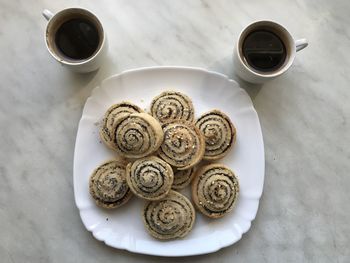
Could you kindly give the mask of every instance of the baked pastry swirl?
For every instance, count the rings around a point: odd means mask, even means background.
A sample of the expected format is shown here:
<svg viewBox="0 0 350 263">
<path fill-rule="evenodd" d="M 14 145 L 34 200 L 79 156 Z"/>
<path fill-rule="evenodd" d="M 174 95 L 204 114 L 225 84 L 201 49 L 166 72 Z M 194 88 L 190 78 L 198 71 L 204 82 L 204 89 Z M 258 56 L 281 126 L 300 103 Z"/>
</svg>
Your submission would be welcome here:
<svg viewBox="0 0 350 263">
<path fill-rule="evenodd" d="M 94 170 L 90 177 L 89 184 L 89 190 L 91 195 L 94 199 L 97 205 L 104 208 L 116 208 L 126 203 L 130 198 L 132 194 L 127 184 L 125 176 L 125 170 L 126 166 L 123 161 L 115 160 L 111 160 L 102 164 Z"/>
<path fill-rule="evenodd" d="M 122 116 L 116 119 L 114 124 L 113 131 L 113 148 L 122 156 L 126 158 L 141 158 L 151 154 L 157 150 L 161 144 L 163 140 L 163 133 L 162 128 L 158 121 L 148 114 L 144 113 L 136 113 L 128 115 Z"/>
<path fill-rule="evenodd" d="M 139 197 L 148 200 L 158 200 L 166 196 L 170 190 L 173 182 L 173 172 L 171 166 L 159 158 L 152 156 L 140 159 L 128 164 L 126 170 L 126 179 L 129 186 L 133 193 Z"/>
<path fill-rule="evenodd" d="M 158 96 L 153 99 L 151 103 L 151 115 L 153 116 L 162 123 L 173 121 L 179 121 L 194 122 L 194 108 L 191 99 L 187 96 L 179 92 L 171 91 L 167 91 L 162 93 Z"/>
<path fill-rule="evenodd" d="M 174 122 L 172 123 L 167 123 L 162 125 L 163 130 L 164 134 L 164 140 L 162 144 L 159 149 L 159 156 L 168 163 L 179 170 L 183 170 L 188 169 L 192 167 L 202 160 L 204 154 L 205 146 L 204 138 L 197 127 L 193 124 L 185 123 Z"/>
<path fill-rule="evenodd" d="M 185 170 L 174 170 L 174 179 L 173 183 L 172 188 L 173 189 L 177 190 L 185 188 L 188 184 L 189 185 L 195 174 L 195 170 L 193 167 Z"/>
<path fill-rule="evenodd" d="M 102 124 L 100 130 L 100 136 L 102 141 L 109 147 L 113 148 L 112 144 L 113 140 L 113 127 L 116 119 L 124 115 L 128 115 L 134 113 L 138 113 L 143 112 L 141 108 L 134 104 L 129 102 L 120 102 L 122 103 L 115 104 L 110 107 L 109 108 L 106 112 L 102 121 Z"/>
<path fill-rule="evenodd" d="M 203 159 L 208 160 L 216 160 L 224 157 L 234 144 L 236 140 L 236 130 L 229 117 L 225 114 L 218 110 L 213 110 L 204 114 L 196 121 L 196 125 L 205 137 L 205 153 Z"/>
<path fill-rule="evenodd" d="M 198 209 L 201 212 L 205 215 L 212 218 L 221 218 L 233 209 L 239 194 L 239 185 L 238 180 L 234 173 L 230 169 L 223 165 L 219 164 L 211 164 L 201 168 L 197 173 L 192 183 L 192 198 L 195 205 Z"/>
<path fill-rule="evenodd" d="M 183 195 L 175 191 L 171 190 L 169 194 L 164 198 L 158 201 L 154 201 L 148 202 L 145 206 L 143 213 L 143 220 L 146 228 L 151 235 L 156 238 L 164 240 L 169 239 L 180 238 L 186 236 L 191 230 L 193 226 L 195 219 L 195 212 L 194 208 L 189 200 Z"/>
</svg>

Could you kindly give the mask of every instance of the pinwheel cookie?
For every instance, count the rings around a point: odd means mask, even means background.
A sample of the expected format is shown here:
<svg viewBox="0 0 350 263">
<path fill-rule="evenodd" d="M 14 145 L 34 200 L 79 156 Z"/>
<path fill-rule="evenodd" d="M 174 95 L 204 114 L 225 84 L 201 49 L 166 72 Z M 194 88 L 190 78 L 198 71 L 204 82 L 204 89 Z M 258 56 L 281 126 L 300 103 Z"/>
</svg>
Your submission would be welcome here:
<svg viewBox="0 0 350 263">
<path fill-rule="evenodd" d="M 153 99 L 151 103 L 151 115 L 162 123 L 173 121 L 183 121 L 192 123 L 194 120 L 194 108 L 191 99 L 186 95 L 179 92 L 173 91 L 165 91 L 158 96 Z"/>
<path fill-rule="evenodd" d="M 159 147 L 163 141 L 163 131 L 161 126 L 158 121 L 148 114 L 144 113 L 133 113 L 133 114 L 122 116 L 116 119 L 114 125 L 112 134 L 113 138 L 112 145 L 114 150 L 124 158 L 133 158 L 131 159 L 141 158 L 149 155 L 156 151 Z"/>
<path fill-rule="evenodd" d="M 196 125 L 204 136 L 205 140 L 205 151 L 203 159 L 208 160 L 216 160 L 221 158 L 225 156 L 233 146 L 236 140 L 236 130 L 232 122 L 229 117 L 225 114 L 218 110 L 213 110 L 204 114 L 196 121 Z"/>
<path fill-rule="evenodd" d="M 158 200 L 166 196 L 170 190 L 173 182 L 173 172 L 171 166 L 159 158 L 152 156 L 140 159 L 128 164 L 126 170 L 126 179 L 129 186 L 135 195 L 141 198 L 149 200 Z"/>
<path fill-rule="evenodd" d="M 238 198 L 239 192 L 239 185 L 238 180 L 234 173 L 227 167 L 221 164 L 211 164 L 203 167 L 196 172 L 196 175 L 192 183 L 192 200 L 200 212 L 209 217 L 214 218 L 219 218 L 224 216 L 231 211 L 232 211 Z"/>
<path fill-rule="evenodd" d="M 98 206 L 105 208 L 116 208 L 126 203 L 130 198 L 132 194 L 127 184 L 125 176 L 125 171 L 126 165 L 123 161 L 117 160 L 111 160 L 102 164 L 94 170 L 90 177 L 89 184 L 89 190 L 91 195 L 95 201 Z"/>
<path fill-rule="evenodd" d="M 175 191 L 171 190 L 169 194 L 164 198 L 158 201 L 152 201 L 146 204 L 144 208 L 143 214 L 143 218 L 144 224 L 149 233 L 155 238 L 165 240 L 185 237 L 191 230 L 195 221 L 195 212 L 194 208 L 189 200 L 183 195 Z"/>
<path fill-rule="evenodd" d="M 106 112 L 103 118 L 102 123 L 100 130 L 100 135 L 101 139 L 108 147 L 113 148 L 112 142 L 113 142 L 114 137 L 113 133 L 113 129 L 115 122 L 116 119 L 122 116 L 125 116 L 134 113 L 138 113 L 143 112 L 141 108 L 136 105 L 127 101 L 112 105 Z"/>
<path fill-rule="evenodd" d="M 205 148 L 205 144 L 203 136 L 195 125 L 187 123 L 174 122 L 170 122 L 162 125 L 163 130 L 164 134 L 164 140 L 159 149 L 159 156 L 168 163 L 179 170 L 183 170 L 188 169 L 194 166 L 202 160 L 204 154 Z"/>
</svg>

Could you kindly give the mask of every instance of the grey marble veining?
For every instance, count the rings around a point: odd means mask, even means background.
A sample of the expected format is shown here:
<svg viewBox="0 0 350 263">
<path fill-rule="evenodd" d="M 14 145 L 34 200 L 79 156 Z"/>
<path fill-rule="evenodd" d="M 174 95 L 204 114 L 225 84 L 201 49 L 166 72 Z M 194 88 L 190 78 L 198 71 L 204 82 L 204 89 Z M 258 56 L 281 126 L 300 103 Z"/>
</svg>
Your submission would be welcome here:
<svg viewBox="0 0 350 263">
<path fill-rule="evenodd" d="M 164 0 L 106 1 L 10 1 L 0 0 L 0 148 L 0 262 L 26 262 L 231 262 L 350 262 L 350 175 L 350 103 L 350 57 L 349 52 L 350 44 L 350 2 L 345 0 L 329 1 L 300 0 L 232 1 L 227 0 L 177 1 Z M 91 91 L 104 78 L 127 69 L 157 65 L 181 65 L 207 68 L 234 77 L 231 59 L 233 44 L 241 29 L 250 22 L 259 19 L 272 19 L 287 26 L 295 37 L 308 37 L 310 46 L 298 54 L 294 65 L 287 74 L 261 87 L 241 83 L 251 96 L 260 118 L 264 136 L 266 156 L 266 173 L 264 191 L 257 217 L 248 233 L 237 243 L 214 254 L 178 259 L 169 259 L 138 255 L 110 248 L 97 241 L 85 230 L 74 203 L 72 174 L 73 154 L 76 131 L 82 108 Z M 44 7 L 56 11 L 68 6 L 81 6 L 92 10 L 100 17 L 108 36 L 110 46 L 109 57 L 99 71 L 88 75 L 78 75 L 68 72 L 54 61 L 45 49 L 43 33 L 46 23 L 40 12 Z"/>
</svg>

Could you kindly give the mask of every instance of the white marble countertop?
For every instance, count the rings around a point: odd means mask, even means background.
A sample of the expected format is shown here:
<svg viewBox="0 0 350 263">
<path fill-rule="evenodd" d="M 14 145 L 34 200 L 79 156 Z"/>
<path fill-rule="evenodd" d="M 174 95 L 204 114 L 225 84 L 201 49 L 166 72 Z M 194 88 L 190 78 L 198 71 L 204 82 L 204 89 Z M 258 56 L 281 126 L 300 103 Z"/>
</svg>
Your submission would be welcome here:
<svg viewBox="0 0 350 263">
<path fill-rule="evenodd" d="M 0 0 L 0 73 L 1 85 L 0 108 L 0 148 L 0 262 L 135 262 L 252 262 L 350 262 L 350 149 L 350 54 L 350 2 L 345 0 L 334 1 L 284 0 L 247 1 L 171 0 L 67 1 L 10 1 Z M 159 65 L 179 65 L 201 67 L 217 71 L 233 77 L 231 55 L 234 41 L 242 28 L 251 21 L 266 18 L 274 20 L 286 25 L 295 37 L 309 38 L 310 46 L 297 54 L 294 66 L 284 75 L 260 88 L 243 85 L 251 96 L 261 121 L 266 151 L 266 171 L 264 191 L 257 217 L 248 233 L 236 244 L 209 255 L 177 259 L 170 259 L 139 255 L 110 248 L 94 239 L 84 227 L 74 202 L 72 168 L 75 137 L 83 106 L 92 89 L 108 76 L 132 68 Z M 40 13 L 44 7 L 56 11 L 68 6 L 82 6 L 95 12 L 101 19 L 109 38 L 109 58 L 99 71 L 88 75 L 78 75 L 68 72 L 54 61 L 46 51 L 43 34 L 46 22 Z"/>
</svg>

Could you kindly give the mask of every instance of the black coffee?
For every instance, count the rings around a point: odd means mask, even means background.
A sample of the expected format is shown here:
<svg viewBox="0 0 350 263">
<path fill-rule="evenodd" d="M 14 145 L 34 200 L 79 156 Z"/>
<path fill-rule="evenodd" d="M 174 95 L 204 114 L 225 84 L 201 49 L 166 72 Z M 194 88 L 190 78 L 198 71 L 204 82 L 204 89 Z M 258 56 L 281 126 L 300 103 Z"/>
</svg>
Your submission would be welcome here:
<svg viewBox="0 0 350 263">
<path fill-rule="evenodd" d="M 274 71 L 280 68 L 284 63 L 286 59 L 286 49 L 284 44 L 282 40 L 275 34 L 269 31 L 263 30 L 258 30 L 250 33 L 244 40 L 242 48 L 244 57 L 247 63 L 253 68 L 259 71 L 265 72 Z"/>
<path fill-rule="evenodd" d="M 86 59 L 92 56 L 97 49 L 99 44 L 99 36 L 98 31 L 95 25 L 90 21 L 86 19 L 82 18 L 75 18 L 77 19 L 72 19 L 65 22 L 59 27 L 55 35 L 55 43 L 58 49 L 67 57 L 75 60 L 79 60 Z"/>
</svg>

